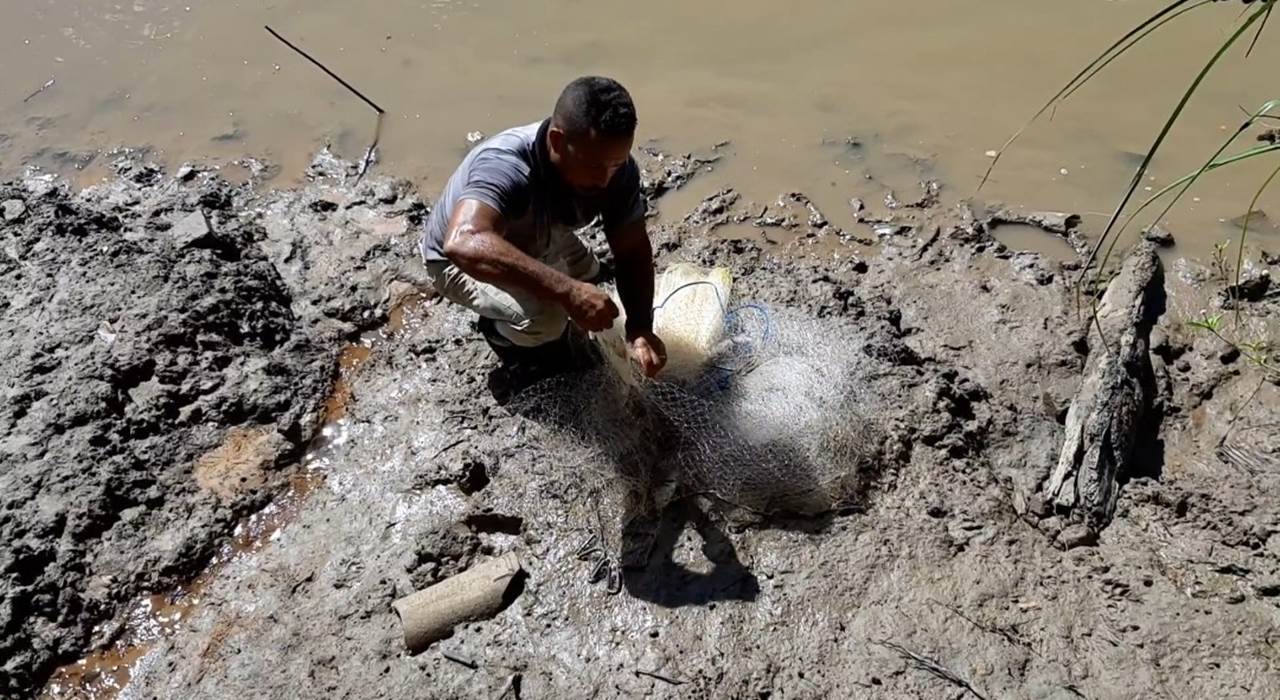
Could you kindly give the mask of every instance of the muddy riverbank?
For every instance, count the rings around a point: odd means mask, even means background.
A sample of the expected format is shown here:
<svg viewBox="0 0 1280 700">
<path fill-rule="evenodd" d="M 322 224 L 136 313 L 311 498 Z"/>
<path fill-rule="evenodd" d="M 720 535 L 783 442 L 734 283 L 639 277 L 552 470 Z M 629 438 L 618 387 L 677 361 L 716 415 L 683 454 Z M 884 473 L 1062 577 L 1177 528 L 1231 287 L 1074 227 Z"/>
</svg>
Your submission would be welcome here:
<svg viewBox="0 0 1280 700">
<path fill-rule="evenodd" d="M 1093 538 L 1072 536 L 1076 522 L 1036 498 L 1057 461 L 1068 413 L 1090 350 L 1068 286 L 1075 264 L 1011 250 L 995 240 L 984 209 L 957 202 L 937 185 L 854 207 L 859 225 L 844 227 L 800 192 L 757 204 L 727 189 L 653 222 L 661 267 L 681 260 L 731 269 L 737 298 L 806 320 L 804 339 L 830 359 L 817 370 L 853 384 L 876 456 L 853 502 L 821 518 L 739 518 L 704 497 L 679 500 L 662 511 L 652 553 L 611 596 L 574 552 L 593 535 L 616 557 L 623 541 L 595 452 L 569 449 L 551 427 L 497 405 L 485 388 L 491 356 L 463 313 L 433 300 L 399 310 L 394 332 L 376 332 L 420 280 L 413 254 L 413 224 L 425 208 L 406 184 L 380 179 L 348 187 L 349 165 L 320 157 L 305 187 L 259 194 L 196 167 L 165 174 L 135 158 L 120 161 L 121 179 L 79 194 L 41 178 L 6 185 L 2 199 L 20 202 L 4 225 L 5 334 L 15 359 L 7 365 L 1 534 L 16 545 L 3 553 L 4 692 L 21 697 L 40 688 L 55 667 L 120 642 L 131 602 L 188 582 L 236 537 L 232 528 L 303 474 L 317 475 L 304 500 L 266 540 L 224 560 L 171 630 L 135 654 L 129 693 L 141 697 L 619 697 L 960 697 L 965 682 L 984 697 L 1256 697 L 1280 681 L 1274 642 L 1280 574 L 1280 448 L 1265 427 L 1280 420 L 1280 388 L 1213 337 L 1191 332 L 1184 320 L 1225 303 L 1209 271 L 1185 260 L 1170 264 L 1164 287 L 1172 296 L 1150 339 L 1157 387 L 1141 470 L 1123 474 L 1116 519 Z M 520 597 L 494 619 L 464 626 L 420 656 L 406 656 L 391 601 L 492 555 L 516 551 L 530 573 Z M 363 340 L 373 350 L 343 377 L 337 439 L 309 467 L 297 465 L 324 418 L 342 344 Z M 642 151 L 649 194 L 655 197 L 716 164 L 708 158 L 675 158 Z M 1242 308 L 1251 323 L 1275 326 L 1280 300 L 1265 284 Z"/>
<path fill-rule="evenodd" d="M 385 322 L 403 260 L 411 261 L 410 220 L 422 206 L 385 183 L 363 205 L 329 197 L 324 187 L 259 205 L 248 186 L 232 187 L 215 172 L 188 167 L 169 175 L 139 157 L 126 155 L 115 164 L 118 179 L 77 193 L 52 178 L 33 176 L 0 188 L 5 220 L 0 272 L 5 284 L 2 331 L 10 357 L 4 366 L 3 453 L 0 523 L 7 544 L 0 567 L 7 576 L 2 614 L 5 690 L 13 693 L 39 685 L 52 669 L 92 647 L 110 644 L 120 628 L 110 623 L 120 608 L 144 592 L 162 592 L 196 576 L 240 517 L 263 508 L 285 483 L 320 425 L 342 339 Z M 372 233 L 353 246 L 339 242 L 352 218 Z M 321 246 L 303 242 L 316 235 L 330 238 Z"/>
</svg>

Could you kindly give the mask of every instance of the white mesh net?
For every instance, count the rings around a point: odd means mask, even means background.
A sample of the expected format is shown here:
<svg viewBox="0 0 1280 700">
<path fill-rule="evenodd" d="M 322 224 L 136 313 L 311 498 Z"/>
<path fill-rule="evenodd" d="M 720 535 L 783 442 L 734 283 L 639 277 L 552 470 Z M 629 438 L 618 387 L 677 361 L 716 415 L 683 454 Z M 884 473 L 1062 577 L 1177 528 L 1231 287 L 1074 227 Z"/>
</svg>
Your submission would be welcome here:
<svg viewBox="0 0 1280 700">
<path fill-rule="evenodd" d="M 676 495 L 701 494 L 721 504 L 752 513 L 788 513 L 809 515 L 857 506 L 880 461 L 883 439 L 861 415 L 868 407 L 862 379 L 873 370 L 852 324 L 809 319 L 753 303 L 730 303 L 728 272 L 681 267 L 660 280 L 655 328 L 668 347 L 671 366 L 657 381 L 640 378 L 626 363 L 622 336 L 606 332 L 598 339 L 609 362 L 600 367 L 545 382 L 524 393 L 514 407 L 541 425 L 550 448 L 565 464 L 566 491 L 582 494 L 583 504 L 606 518 L 650 512 Z"/>
<path fill-rule="evenodd" d="M 724 333 L 727 301 L 730 297 L 731 275 L 725 268 L 716 268 L 707 272 L 686 262 L 669 267 L 656 281 L 653 327 L 656 335 L 664 340 L 669 360 L 659 376 L 662 381 L 689 381 L 699 376 Z M 626 317 L 624 312 L 610 328 L 594 337 L 613 368 L 625 379 L 631 378 L 624 340 Z M 621 310 L 622 305 L 615 295 L 615 302 Z"/>
</svg>

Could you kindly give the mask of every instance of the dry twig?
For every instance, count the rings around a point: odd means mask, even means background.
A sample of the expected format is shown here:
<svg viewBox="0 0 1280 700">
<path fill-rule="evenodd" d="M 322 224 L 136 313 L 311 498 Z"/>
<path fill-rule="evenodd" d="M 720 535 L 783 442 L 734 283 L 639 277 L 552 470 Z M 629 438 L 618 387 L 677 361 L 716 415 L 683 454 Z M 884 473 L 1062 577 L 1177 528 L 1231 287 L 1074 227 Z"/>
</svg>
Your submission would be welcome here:
<svg viewBox="0 0 1280 700">
<path fill-rule="evenodd" d="M 873 642 L 879 646 L 889 649 L 908 661 L 919 670 L 925 671 L 938 678 L 951 683 L 971 693 L 980 700 L 988 700 L 988 698 L 978 691 L 968 681 L 949 669 L 934 660 L 916 653 L 898 644 L 888 641 Z"/>
</svg>

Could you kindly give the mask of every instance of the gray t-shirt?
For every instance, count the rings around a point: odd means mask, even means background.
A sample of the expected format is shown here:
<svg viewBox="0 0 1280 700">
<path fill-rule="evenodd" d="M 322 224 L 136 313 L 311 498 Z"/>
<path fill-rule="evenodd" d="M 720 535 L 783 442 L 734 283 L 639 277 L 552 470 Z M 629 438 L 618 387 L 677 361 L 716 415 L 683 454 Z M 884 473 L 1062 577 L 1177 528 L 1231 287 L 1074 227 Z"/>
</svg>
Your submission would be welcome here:
<svg viewBox="0 0 1280 700">
<path fill-rule="evenodd" d="M 640 189 L 640 173 L 633 158 L 614 175 L 604 192 L 596 196 L 579 196 L 564 183 L 550 162 L 545 137 L 550 121 L 544 121 L 501 132 L 478 145 L 468 154 L 449 180 L 426 221 L 420 247 L 427 262 L 444 261 L 443 243 L 454 208 L 463 199 L 477 200 L 498 210 L 506 221 L 506 238 L 522 251 L 539 259 L 546 253 L 553 235 L 567 235 L 601 217 L 607 232 L 644 218 L 646 208 Z"/>
</svg>

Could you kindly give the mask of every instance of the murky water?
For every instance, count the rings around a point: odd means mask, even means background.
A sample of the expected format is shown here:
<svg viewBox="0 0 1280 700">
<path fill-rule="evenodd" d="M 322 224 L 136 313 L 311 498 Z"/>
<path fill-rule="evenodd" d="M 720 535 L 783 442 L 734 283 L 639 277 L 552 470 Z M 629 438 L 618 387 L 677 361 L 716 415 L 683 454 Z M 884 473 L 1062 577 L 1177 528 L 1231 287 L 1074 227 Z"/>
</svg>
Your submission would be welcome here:
<svg viewBox="0 0 1280 700">
<path fill-rule="evenodd" d="M 367 6 L 332 0 L 278 0 L 272 3 L 147 0 L 36 0 L 8 5 L 0 29 L 0 171 L 13 172 L 29 161 L 64 171 L 86 168 L 81 182 L 100 176 L 104 150 L 121 145 L 152 145 L 166 161 L 260 155 L 281 163 L 285 178 L 295 177 L 316 147 L 329 140 L 345 155 L 357 157 L 373 134 L 372 110 L 266 34 L 266 22 L 310 51 L 388 110 L 382 167 L 413 178 L 427 193 L 436 191 L 466 146 L 465 134 L 476 129 L 487 133 L 544 116 L 566 79 L 585 72 L 613 74 L 630 87 L 639 105 L 643 134 L 679 149 L 703 148 L 727 138 L 734 144 L 719 177 L 757 201 L 770 201 L 782 190 L 803 189 L 835 219 L 847 217 L 847 197 L 872 178 L 906 187 L 911 163 L 933 169 L 955 196 L 969 194 L 996 149 L 1069 75 L 1164 0 L 1088 0 L 1026 3 L 1018 0 L 885 2 L 881 0 L 711 3 L 550 0 L 390 0 Z M 1220 3 L 1192 14 L 1113 67 L 1021 142 L 983 194 L 1012 204 L 1095 213 L 1085 221 L 1096 227 L 1177 97 L 1239 11 L 1237 4 Z M 1262 103 L 1280 43 L 1266 36 L 1247 63 L 1239 51 L 1226 59 L 1172 136 L 1174 149 L 1158 162 L 1152 188 L 1195 167 L 1240 120 L 1239 107 Z M 1200 253 L 1233 230 L 1223 222 L 1239 214 L 1265 174 L 1260 164 L 1217 175 L 1172 221 L 1184 248 Z M 1280 236 L 1271 230 L 1257 239 L 1280 249 Z M 854 136 L 864 147 L 850 150 L 845 138 Z M 50 79 L 54 85 L 23 102 Z"/>
</svg>

